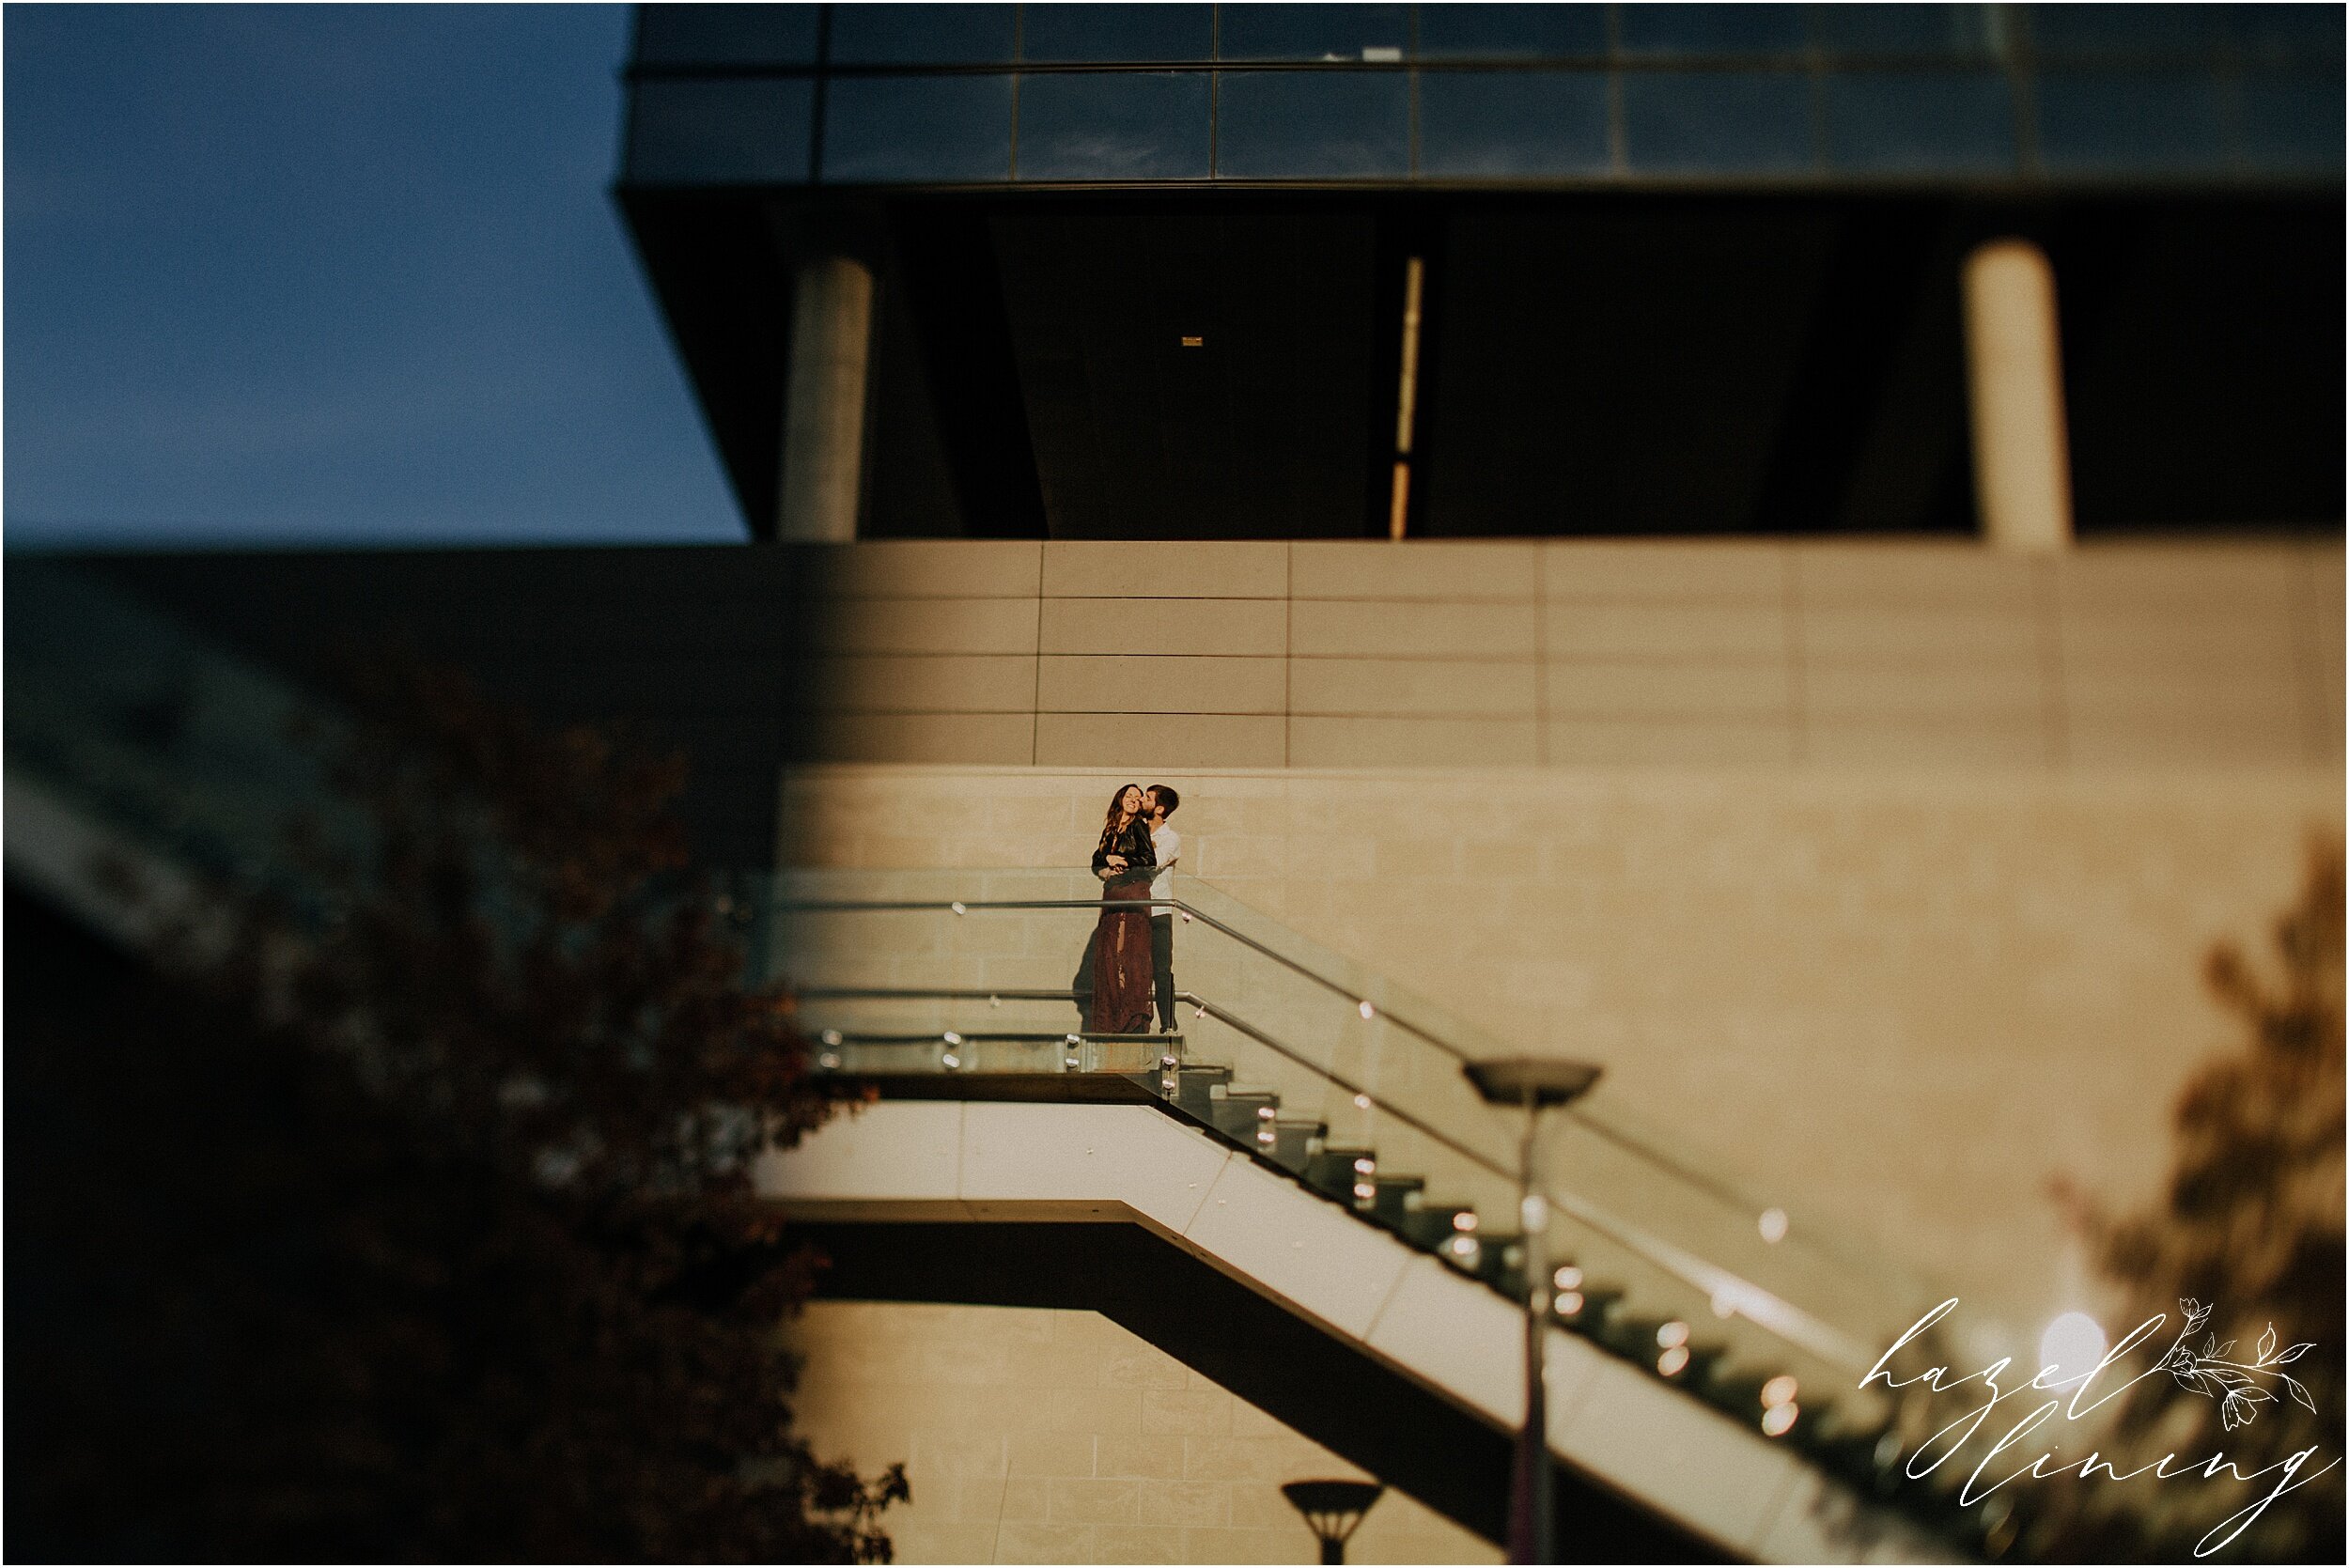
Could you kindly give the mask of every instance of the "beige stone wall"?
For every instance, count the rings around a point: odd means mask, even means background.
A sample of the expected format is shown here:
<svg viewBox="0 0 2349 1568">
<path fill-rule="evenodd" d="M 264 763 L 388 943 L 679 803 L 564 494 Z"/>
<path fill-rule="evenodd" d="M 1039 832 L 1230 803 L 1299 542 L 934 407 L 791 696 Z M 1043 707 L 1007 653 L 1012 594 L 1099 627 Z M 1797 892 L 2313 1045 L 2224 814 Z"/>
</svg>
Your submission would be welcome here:
<svg viewBox="0 0 2349 1568">
<path fill-rule="evenodd" d="M 1288 1480 L 1362 1477 L 1359 1469 L 1093 1312 L 817 1301 L 791 1329 L 808 1362 L 796 1405 L 800 1425 L 825 1457 L 852 1459 L 868 1472 L 904 1459 L 914 1499 L 885 1519 L 901 1562 L 1317 1562 L 1315 1540 L 1276 1488 Z M 1486 1563 L 1501 1560 L 1492 1545 L 1400 1493 L 1389 1492 L 1367 1515 L 1348 1552 L 1352 1562 Z"/>
<path fill-rule="evenodd" d="M 802 755 L 827 761 L 1179 767 L 1594 766 L 2027 768 L 2337 765 L 2341 749 L 2342 557 L 2338 545 L 2100 544 L 2041 559 L 1993 553 L 1967 541 L 1465 542 L 877 542 L 795 556 L 795 620 L 807 639 L 793 699 Z"/>
<path fill-rule="evenodd" d="M 1128 779 L 1180 786 L 1188 871 L 1515 1045 L 1604 1062 L 1604 1096 L 1780 1196 L 1797 1225 L 1867 1234 L 1949 1281 L 1975 1339 L 2028 1344 L 2055 1312 L 2097 1303 L 2044 1191 L 2059 1170 L 2120 1202 L 2148 1195 L 2168 1162 L 2168 1107 L 2189 1068 L 2234 1037 L 2197 978 L 2214 939 L 2257 940 L 2296 888 L 2305 835 L 2342 824 L 2342 552 L 2314 546 L 2101 546 L 2031 561 L 1951 544 L 1490 542 L 1455 545 L 870 545 L 824 556 L 806 573 L 810 636 L 828 652 L 800 688 L 815 762 L 787 771 L 781 795 L 784 864 L 848 867 L 1077 865 L 1090 850 L 1110 788 Z M 1039 985 L 1064 974 L 1071 953 L 1034 957 Z"/>
<path fill-rule="evenodd" d="M 1671 1128 L 1786 1199 L 1799 1224 L 1824 1219 L 1885 1238 L 1948 1275 L 1972 1302 L 2030 1329 L 2070 1302 L 2061 1239 L 2043 1185 L 2059 1169 L 2119 1197 L 2147 1192 L 2167 1160 L 2167 1106 L 2190 1065 L 2232 1037 L 2199 986 L 2200 956 L 2215 938 L 2257 939 L 2295 888 L 2305 831 L 2341 820 L 2341 779 L 2323 772 L 2100 775 L 1745 771 L 1207 772 L 1171 768 L 1149 775 L 1183 789 L 1187 857 L 1200 876 L 1305 935 L 1415 989 L 1510 1043 L 1603 1061 L 1609 1099 Z M 794 771 L 786 784 L 786 863 L 1033 865 L 1080 862 L 1120 772 L 835 766 Z"/>
</svg>

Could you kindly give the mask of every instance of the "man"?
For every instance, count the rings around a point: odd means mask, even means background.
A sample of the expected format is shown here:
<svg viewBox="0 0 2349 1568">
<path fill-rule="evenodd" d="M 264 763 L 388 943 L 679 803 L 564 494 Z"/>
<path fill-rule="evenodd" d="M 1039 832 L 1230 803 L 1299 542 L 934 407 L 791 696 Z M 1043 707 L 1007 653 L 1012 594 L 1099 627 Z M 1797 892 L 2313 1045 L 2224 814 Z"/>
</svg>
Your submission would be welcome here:
<svg viewBox="0 0 2349 1568">
<path fill-rule="evenodd" d="M 1167 821 L 1179 806 L 1179 793 L 1170 785 L 1153 784 L 1144 791 L 1144 812 L 1148 822 L 1158 868 L 1150 888 L 1153 900 L 1172 900 L 1172 873 L 1181 852 L 1181 836 Z M 1155 908 L 1150 916 L 1151 946 L 1159 1024 L 1161 1032 L 1175 1032 L 1174 987 L 1172 973 L 1174 911 L 1169 908 Z"/>
</svg>

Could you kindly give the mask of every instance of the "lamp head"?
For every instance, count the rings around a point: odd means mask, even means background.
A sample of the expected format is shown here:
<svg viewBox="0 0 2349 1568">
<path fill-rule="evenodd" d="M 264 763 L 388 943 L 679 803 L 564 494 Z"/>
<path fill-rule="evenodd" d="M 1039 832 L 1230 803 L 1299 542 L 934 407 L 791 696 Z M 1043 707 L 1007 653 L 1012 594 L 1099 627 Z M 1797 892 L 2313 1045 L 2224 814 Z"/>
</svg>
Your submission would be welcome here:
<svg viewBox="0 0 2349 1568">
<path fill-rule="evenodd" d="M 1469 1063 L 1464 1070 L 1482 1096 L 1495 1105 L 1548 1110 L 1570 1104 L 1589 1092 L 1604 1071 L 1597 1064 L 1557 1058 L 1513 1058 Z"/>
</svg>

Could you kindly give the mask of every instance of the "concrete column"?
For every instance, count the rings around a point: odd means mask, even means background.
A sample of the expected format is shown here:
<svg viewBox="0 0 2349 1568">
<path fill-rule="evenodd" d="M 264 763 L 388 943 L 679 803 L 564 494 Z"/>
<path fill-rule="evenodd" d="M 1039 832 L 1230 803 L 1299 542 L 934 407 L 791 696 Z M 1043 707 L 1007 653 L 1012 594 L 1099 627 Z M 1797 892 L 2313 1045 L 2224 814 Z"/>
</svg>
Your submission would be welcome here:
<svg viewBox="0 0 2349 1568">
<path fill-rule="evenodd" d="M 2065 550 L 2073 538 L 2071 489 L 2053 272 L 2042 249 L 2027 241 L 2006 238 L 1976 248 L 1964 264 L 1963 289 L 1976 496 L 1984 538 L 1997 548 L 2026 552 Z"/>
<path fill-rule="evenodd" d="M 845 256 L 821 256 L 803 262 L 796 277 L 792 336 L 785 400 L 777 533 L 783 540 L 843 542 L 856 538 L 871 331 L 873 279 L 867 267 Z"/>
</svg>

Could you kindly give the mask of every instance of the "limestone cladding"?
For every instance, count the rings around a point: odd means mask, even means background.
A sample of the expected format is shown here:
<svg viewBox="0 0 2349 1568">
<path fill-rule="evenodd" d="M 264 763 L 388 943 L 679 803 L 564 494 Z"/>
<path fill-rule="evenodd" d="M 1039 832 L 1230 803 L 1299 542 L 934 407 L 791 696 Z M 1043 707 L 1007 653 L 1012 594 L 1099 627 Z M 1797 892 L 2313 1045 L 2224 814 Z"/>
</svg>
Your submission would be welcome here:
<svg viewBox="0 0 2349 1568">
<path fill-rule="evenodd" d="M 2095 543 L 2049 558 L 1993 553 L 1968 541 L 1043 542 L 908 540 L 793 550 L 792 755 L 812 761 L 1097 767 L 1750 767 L 1950 769 L 2338 767 L 2341 748 L 2342 551 L 2315 543 Z"/>
<path fill-rule="evenodd" d="M 1095 1312 L 1035 1309 L 828 1301 L 814 1303 L 790 1331 L 806 1369 L 794 1403 L 799 1424 L 824 1457 L 852 1460 L 868 1473 L 903 1459 L 914 1496 L 884 1519 L 900 1562 L 1308 1563 L 1318 1560 L 1315 1539 L 1277 1487 L 1290 1479 L 1362 1477 L 1355 1467 Z M 1390 1491 L 1372 1510 L 1348 1547 L 1351 1562 L 1486 1563 L 1501 1560 L 1492 1545 L 1402 1494 Z"/>
<path fill-rule="evenodd" d="M 1180 787 L 1186 871 L 1517 1047 L 1600 1060 L 1606 1099 L 1778 1196 L 1795 1222 L 1876 1237 L 1951 1281 L 1986 1341 L 2030 1343 L 2055 1312 L 2099 1303 L 2045 1192 L 2059 1171 L 2123 1204 L 2151 1195 L 2169 1161 L 2169 1108 L 2186 1073 L 2237 1036 L 2200 986 L 2201 955 L 2220 937 L 2257 944 L 2296 886 L 2305 837 L 2342 826 L 2342 551 L 2312 544 L 2098 544 L 2030 560 L 1943 542 L 1422 543 L 908 543 L 813 550 L 803 579 L 816 672 L 801 686 L 809 742 L 782 782 L 780 860 L 805 867 L 1067 866 L 1085 859 L 1111 788 L 1128 779 Z M 811 1368 L 806 1409 L 867 1464 L 911 1453 L 921 1502 L 900 1529 L 908 1560 L 1304 1560 L 1311 1545 L 1269 1488 L 1325 1458 L 1172 1364 L 1127 1380 L 1147 1347 L 1034 1360 L 1091 1369 L 1042 1400 L 923 1378 L 927 1348 L 1119 1333 L 1097 1320 L 971 1308 L 819 1307 L 805 1331 L 845 1343 L 887 1322 L 911 1361 Z M 1365 1528 L 1354 1560 L 1488 1560 L 1491 1553 L 1392 1498 Z M 1257 1477 L 1239 1443 L 1296 1444 Z"/>
</svg>

